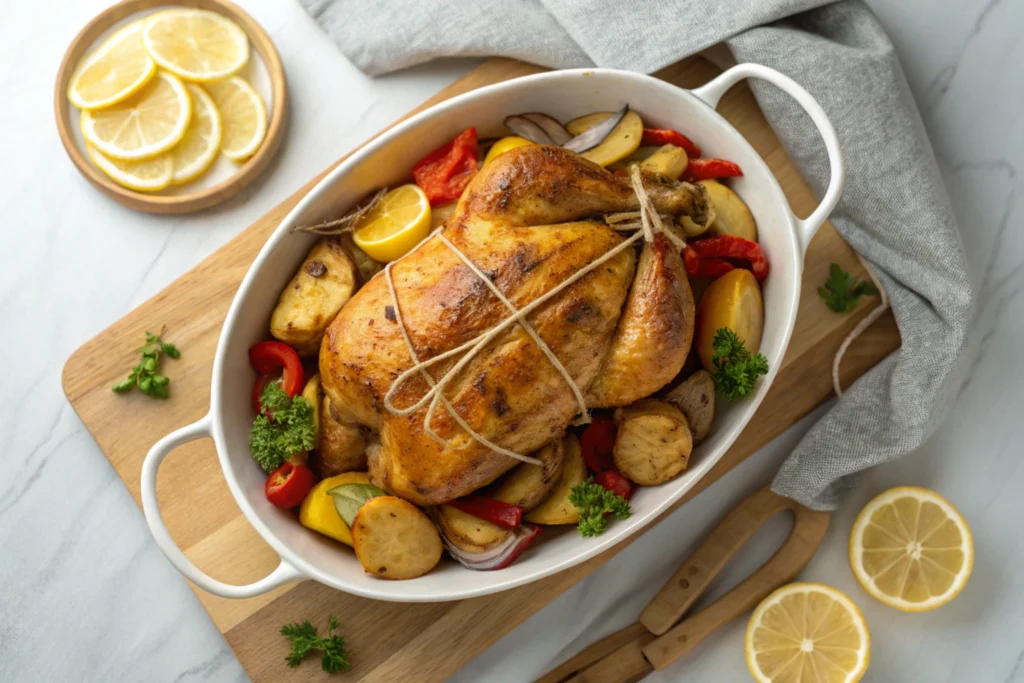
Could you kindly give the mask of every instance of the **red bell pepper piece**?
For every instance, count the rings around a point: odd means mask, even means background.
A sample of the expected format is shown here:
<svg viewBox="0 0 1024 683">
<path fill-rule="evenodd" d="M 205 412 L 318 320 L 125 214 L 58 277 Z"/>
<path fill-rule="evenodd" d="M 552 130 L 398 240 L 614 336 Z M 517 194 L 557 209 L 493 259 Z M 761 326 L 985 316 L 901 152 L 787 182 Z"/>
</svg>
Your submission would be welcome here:
<svg viewBox="0 0 1024 683">
<path fill-rule="evenodd" d="M 473 176 L 477 172 L 478 144 L 476 128 L 469 128 L 450 142 L 435 150 L 422 159 L 413 169 L 412 173 L 416 183 L 423 189 L 431 205 L 435 206 L 458 199 Z"/>
<path fill-rule="evenodd" d="M 685 150 L 686 154 L 691 160 L 700 157 L 701 151 L 699 147 L 685 136 L 677 131 L 670 129 L 657 129 L 643 128 L 642 145 L 659 145 L 672 144 Z"/>
<path fill-rule="evenodd" d="M 285 343 L 278 341 L 266 341 L 255 344 L 249 351 L 250 364 L 260 375 L 253 390 L 253 399 L 254 405 L 259 412 L 259 399 L 265 386 L 270 378 L 265 376 L 274 374 L 278 369 L 282 372 L 281 387 L 290 397 L 294 397 L 301 392 L 304 386 L 304 374 L 301 360 L 295 350 Z"/>
<path fill-rule="evenodd" d="M 493 570 L 503 569 L 511 564 L 524 552 L 528 549 L 537 536 L 539 536 L 542 530 L 540 526 L 529 524 L 524 526 L 530 532 L 522 536 L 516 543 L 515 547 L 506 558 L 493 568 Z"/>
<path fill-rule="evenodd" d="M 703 180 L 727 177 L 738 177 L 743 175 L 741 168 L 736 164 L 730 161 L 714 158 L 694 159 L 689 162 L 682 178 L 683 180 L 693 182 Z"/>
<path fill-rule="evenodd" d="M 251 399 L 254 409 L 258 413 L 263 412 L 262 403 L 262 393 L 268 383 L 274 380 L 274 373 L 261 373 L 258 377 L 253 387 Z"/>
<path fill-rule="evenodd" d="M 768 277 L 769 265 L 759 243 L 732 235 L 721 235 L 691 242 L 687 245 L 683 253 L 685 269 L 690 277 L 718 277 L 737 267 L 748 268 L 760 283 Z"/>
<path fill-rule="evenodd" d="M 615 469 L 600 472 L 595 477 L 595 483 L 629 501 L 634 489 L 633 484 L 624 476 Z"/>
<path fill-rule="evenodd" d="M 508 530 L 514 530 L 521 524 L 524 508 L 483 496 L 471 495 L 450 502 L 449 505 L 469 514 Z"/>
<path fill-rule="evenodd" d="M 614 468 L 613 451 L 617 431 L 617 427 L 608 416 L 595 416 L 592 422 L 584 429 L 580 440 L 582 454 L 590 470 L 594 472 L 601 472 Z"/>
<path fill-rule="evenodd" d="M 312 471 L 307 467 L 286 461 L 283 465 L 270 474 L 265 484 L 265 495 L 268 501 L 281 509 L 290 509 L 300 505 L 315 483 L 316 479 Z"/>
</svg>

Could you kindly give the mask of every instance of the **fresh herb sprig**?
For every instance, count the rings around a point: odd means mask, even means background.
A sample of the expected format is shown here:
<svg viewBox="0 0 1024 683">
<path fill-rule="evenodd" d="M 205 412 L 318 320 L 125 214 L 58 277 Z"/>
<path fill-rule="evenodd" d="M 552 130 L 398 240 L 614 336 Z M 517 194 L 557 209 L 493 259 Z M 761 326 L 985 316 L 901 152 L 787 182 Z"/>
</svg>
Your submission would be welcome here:
<svg viewBox="0 0 1024 683">
<path fill-rule="evenodd" d="M 766 359 L 761 353 L 751 354 L 733 330 L 726 328 L 721 328 L 716 331 L 713 341 L 713 354 L 712 359 L 714 370 L 713 378 L 715 386 L 731 403 L 749 395 L 752 391 L 759 376 L 767 374 L 769 367 Z"/>
<path fill-rule="evenodd" d="M 138 350 L 141 356 L 139 364 L 135 366 L 129 376 L 112 387 L 113 391 L 121 393 L 129 391 L 136 386 L 146 395 L 155 398 L 166 399 L 169 394 L 169 378 L 159 373 L 161 356 L 165 355 L 173 359 L 179 359 L 180 353 L 175 345 L 163 342 L 161 338 L 163 330 L 158 334 L 146 331 L 146 344 Z"/>
<path fill-rule="evenodd" d="M 316 445 L 316 427 L 313 419 L 314 413 L 313 406 L 302 396 L 290 397 L 275 381 L 266 385 L 261 395 L 261 401 L 264 409 L 256 418 L 250 431 L 249 452 L 263 470 L 269 473 L 280 467 L 289 456 L 297 452 L 312 450 Z"/>
<path fill-rule="evenodd" d="M 626 499 L 596 483 L 592 477 L 572 488 L 568 499 L 579 511 L 578 531 L 582 537 L 592 537 L 600 535 L 607 529 L 608 521 L 606 515 L 613 514 L 619 519 L 623 520 L 631 517 L 632 509 Z"/>
<path fill-rule="evenodd" d="M 321 668 L 331 674 L 349 670 L 351 665 L 344 638 L 339 635 L 334 635 L 333 631 L 339 627 L 339 621 L 333 616 L 329 616 L 327 636 L 322 638 L 318 635 L 318 629 L 307 620 L 300 623 L 287 624 L 280 629 L 280 634 L 290 641 L 291 649 L 285 660 L 291 668 L 298 667 L 312 650 L 321 650 Z"/>
<path fill-rule="evenodd" d="M 824 285 L 816 290 L 829 308 L 835 312 L 843 314 L 851 312 L 856 306 L 861 296 L 867 295 L 874 296 L 880 295 L 878 289 L 872 284 L 866 281 L 857 282 L 856 278 L 842 269 L 838 263 L 832 263 L 830 267 L 830 276 Z"/>
</svg>

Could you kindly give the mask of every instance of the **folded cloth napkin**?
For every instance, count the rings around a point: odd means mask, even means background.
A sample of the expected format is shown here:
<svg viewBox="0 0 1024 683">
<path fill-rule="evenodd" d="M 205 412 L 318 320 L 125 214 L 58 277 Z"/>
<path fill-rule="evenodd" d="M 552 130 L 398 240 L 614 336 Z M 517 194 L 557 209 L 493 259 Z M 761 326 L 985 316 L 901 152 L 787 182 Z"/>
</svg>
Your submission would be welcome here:
<svg viewBox="0 0 1024 683">
<path fill-rule="evenodd" d="M 960 236 L 931 149 L 893 47 L 871 11 L 859 0 L 829 3 L 824 0 L 516 0 L 389 0 L 298 0 L 350 60 L 369 74 L 380 74 L 439 57 L 501 55 L 556 68 L 603 66 L 649 73 L 724 41 L 737 61 L 761 63 L 785 73 L 805 87 L 822 105 L 838 131 L 848 167 L 844 194 L 830 220 L 848 242 L 869 262 L 886 290 L 902 336 L 902 348 L 858 380 L 804 438 L 773 481 L 774 490 L 818 510 L 838 507 L 858 471 L 905 455 L 921 445 L 941 417 L 972 311 L 972 298 Z M 814 126 L 793 99 L 769 85 L 752 80 L 753 93 L 788 152 L 819 198 L 828 184 L 828 160 Z"/>
</svg>

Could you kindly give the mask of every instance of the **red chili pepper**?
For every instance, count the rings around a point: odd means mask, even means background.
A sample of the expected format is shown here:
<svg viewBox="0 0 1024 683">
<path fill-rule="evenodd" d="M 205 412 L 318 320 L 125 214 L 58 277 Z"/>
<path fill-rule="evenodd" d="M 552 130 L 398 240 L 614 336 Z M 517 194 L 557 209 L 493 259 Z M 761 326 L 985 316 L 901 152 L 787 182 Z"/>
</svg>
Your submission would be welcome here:
<svg viewBox="0 0 1024 683">
<path fill-rule="evenodd" d="M 657 129 L 643 128 L 642 145 L 659 145 L 670 144 L 683 148 L 690 159 L 694 159 L 701 156 L 701 151 L 699 147 L 685 136 L 677 131 L 670 129 Z"/>
<path fill-rule="evenodd" d="M 539 536 L 542 530 L 540 526 L 529 524 L 524 526 L 530 531 L 529 535 L 522 536 L 517 542 L 515 547 L 509 555 L 499 564 L 493 568 L 494 570 L 503 569 L 511 564 L 524 552 L 528 549 L 537 536 Z"/>
<path fill-rule="evenodd" d="M 721 235 L 695 241 L 688 244 L 684 252 L 684 264 L 688 274 L 694 277 L 717 277 L 737 267 L 744 267 L 751 271 L 760 283 L 768 277 L 769 265 L 759 243 L 733 235 Z"/>
<path fill-rule="evenodd" d="M 741 168 L 736 164 L 730 161 L 714 158 L 694 159 L 689 162 L 682 178 L 686 181 L 696 181 L 728 177 L 738 177 L 743 175 Z"/>
<path fill-rule="evenodd" d="M 412 173 L 416 183 L 423 189 L 431 205 L 436 206 L 459 198 L 472 177 L 477 172 L 478 146 L 476 128 L 469 128 L 450 142 L 435 150 L 422 159 L 413 169 Z"/>
<path fill-rule="evenodd" d="M 255 344 L 249 351 L 250 363 L 257 372 L 263 374 L 271 373 L 277 370 L 282 370 L 281 387 L 291 398 L 300 393 L 304 385 L 304 375 L 301 360 L 295 350 L 285 343 L 278 341 L 265 341 Z"/>
<path fill-rule="evenodd" d="M 300 465 L 296 465 L 286 461 L 283 465 L 271 473 L 265 483 L 265 495 L 268 501 L 281 509 L 290 509 L 300 505 L 315 483 L 316 479 L 312 471 L 307 467 Z"/>
<path fill-rule="evenodd" d="M 471 495 L 450 502 L 449 504 L 458 509 L 469 514 L 508 530 L 514 530 L 521 524 L 524 508 L 483 496 Z"/>
<path fill-rule="evenodd" d="M 616 470 L 607 470 L 597 474 L 595 478 L 595 482 L 607 490 L 612 492 L 628 500 L 630 499 L 634 489 L 633 484 L 624 476 Z"/>
<path fill-rule="evenodd" d="M 601 472 L 614 468 L 613 451 L 617 430 L 615 423 L 607 416 L 596 416 L 590 424 L 584 429 L 580 440 L 582 453 L 590 470 L 596 472 Z"/>
</svg>

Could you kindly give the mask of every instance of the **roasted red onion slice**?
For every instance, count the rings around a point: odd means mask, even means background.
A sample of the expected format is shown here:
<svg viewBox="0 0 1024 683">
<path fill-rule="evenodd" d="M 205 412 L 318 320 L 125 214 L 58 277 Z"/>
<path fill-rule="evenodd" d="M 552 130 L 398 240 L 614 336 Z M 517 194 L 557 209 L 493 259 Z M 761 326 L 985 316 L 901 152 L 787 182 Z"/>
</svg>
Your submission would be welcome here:
<svg viewBox="0 0 1024 683">
<path fill-rule="evenodd" d="M 558 121 L 552 117 L 542 113 L 536 112 L 532 112 L 518 115 L 527 119 L 543 129 L 555 144 L 561 146 L 573 138 L 572 134 Z"/>
<path fill-rule="evenodd" d="M 507 540 L 495 548 L 481 553 L 470 553 L 458 548 L 448 541 L 442 531 L 442 539 L 450 555 L 467 568 L 480 571 L 497 570 L 508 566 L 524 552 L 541 532 L 541 527 L 534 525 L 521 525 L 508 536 Z"/>
<path fill-rule="evenodd" d="M 582 153 L 599 145 L 615 128 L 629 110 L 628 104 L 607 119 L 578 135 L 562 145 L 566 149 L 578 153 Z"/>
<path fill-rule="evenodd" d="M 513 115 L 506 118 L 504 121 L 505 126 L 513 133 L 534 143 L 544 145 L 556 146 L 555 142 L 541 126 L 522 115 Z"/>
</svg>

